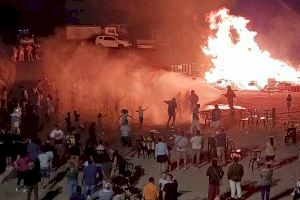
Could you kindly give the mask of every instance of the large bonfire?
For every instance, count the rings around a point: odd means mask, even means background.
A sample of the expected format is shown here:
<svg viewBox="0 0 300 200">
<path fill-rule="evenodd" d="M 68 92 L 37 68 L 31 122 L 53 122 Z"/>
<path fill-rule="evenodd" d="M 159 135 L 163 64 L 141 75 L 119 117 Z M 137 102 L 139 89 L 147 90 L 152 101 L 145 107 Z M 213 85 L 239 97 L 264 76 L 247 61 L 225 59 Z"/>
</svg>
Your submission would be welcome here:
<svg viewBox="0 0 300 200">
<path fill-rule="evenodd" d="M 228 9 L 223 8 L 219 10 L 209 13 L 206 19 L 209 24 L 209 27 L 211 34 L 208 39 L 207 45 L 203 47 L 203 50 L 206 55 L 210 56 L 213 66 L 210 71 L 206 72 L 205 77 L 208 83 L 226 83 L 226 84 L 230 83 L 241 89 L 260 89 L 266 86 L 268 82 L 268 79 L 274 79 L 277 81 L 299 82 L 300 72 L 295 70 L 295 69 L 284 62 L 271 57 L 269 52 L 261 49 L 255 41 L 256 32 L 250 31 L 247 27 L 249 20 L 239 16 L 230 15 Z"/>
</svg>

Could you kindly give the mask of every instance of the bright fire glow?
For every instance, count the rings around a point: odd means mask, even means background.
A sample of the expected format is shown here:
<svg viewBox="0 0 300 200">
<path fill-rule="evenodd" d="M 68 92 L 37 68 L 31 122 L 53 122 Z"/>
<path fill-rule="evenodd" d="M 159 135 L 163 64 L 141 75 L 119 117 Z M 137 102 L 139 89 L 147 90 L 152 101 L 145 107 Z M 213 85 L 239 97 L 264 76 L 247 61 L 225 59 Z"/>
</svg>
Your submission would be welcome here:
<svg viewBox="0 0 300 200">
<path fill-rule="evenodd" d="M 215 12 L 212 12 L 207 15 L 207 19 L 211 33 L 207 42 L 207 46 L 203 47 L 203 50 L 206 55 L 210 56 L 213 66 L 210 71 L 206 72 L 205 77 L 208 83 L 220 83 L 222 87 L 225 86 L 225 82 L 221 83 L 221 80 L 231 83 L 239 89 L 260 89 L 267 85 L 269 77 L 279 81 L 285 81 L 299 83 L 300 72 L 282 61 L 272 58 L 268 51 L 261 50 L 255 40 L 256 32 L 250 31 L 247 27 L 249 21 L 243 17 L 234 16 L 229 14 L 229 9 L 223 8 Z M 249 84 L 252 82 L 255 86 Z"/>
</svg>

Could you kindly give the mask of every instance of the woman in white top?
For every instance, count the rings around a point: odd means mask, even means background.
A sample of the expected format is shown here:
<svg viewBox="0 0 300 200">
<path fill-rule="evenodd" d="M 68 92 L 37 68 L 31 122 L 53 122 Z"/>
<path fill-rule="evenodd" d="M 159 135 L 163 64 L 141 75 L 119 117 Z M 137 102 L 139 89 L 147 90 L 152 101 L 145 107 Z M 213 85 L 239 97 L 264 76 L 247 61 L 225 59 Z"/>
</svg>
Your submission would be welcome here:
<svg viewBox="0 0 300 200">
<path fill-rule="evenodd" d="M 266 142 L 266 150 L 265 148 L 266 154 L 266 159 L 267 163 L 269 161 L 274 161 L 275 157 L 275 152 L 276 148 L 274 146 L 274 139 L 272 136 L 270 137 L 268 142 Z"/>
</svg>

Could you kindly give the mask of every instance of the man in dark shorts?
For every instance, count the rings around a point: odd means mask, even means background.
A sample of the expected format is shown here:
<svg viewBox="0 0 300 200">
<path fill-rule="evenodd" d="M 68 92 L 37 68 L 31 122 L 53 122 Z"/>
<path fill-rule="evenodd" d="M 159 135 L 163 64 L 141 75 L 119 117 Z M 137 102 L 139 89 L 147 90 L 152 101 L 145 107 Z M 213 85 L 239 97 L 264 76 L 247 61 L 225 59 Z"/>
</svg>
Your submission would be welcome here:
<svg viewBox="0 0 300 200">
<path fill-rule="evenodd" d="M 42 152 L 38 155 L 38 159 L 40 163 L 40 172 L 42 177 L 41 178 L 41 186 L 42 188 L 48 186 L 49 186 L 50 182 L 51 165 L 51 158 L 49 154 L 47 154 L 45 147 L 46 146 L 42 146 L 41 151 Z M 45 178 L 46 179 L 48 179 L 48 182 L 44 185 Z"/>
<path fill-rule="evenodd" d="M 160 172 L 163 172 L 167 170 L 167 168 L 166 164 L 168 161 L 169 150 L 168 149 L 166 143 L 165 144 L 160 136 L 158 143 L 155 146 L 155 156 L 157 159 L 158 164 L 159 162 L 159 168 Z"/>
<path fill-rule="evenodd" d="M 164 101 L 164 103 L 168 104 L 168 119 L 167 126 L 169 126 L 169 124 L 172 118 L 172 123 L 173 127 L 175 125 L 176 113 L 177 103 L 175 98 L 171 98 L 173 99 L 170 101 Z"/>
<path fill-rule="evenodd" d="M 131 146 L 131 130 L 129 125 L 127 123 L 126 125 L 122 125 L 120 128 L 121 136 L 121 142 L 123 147 L 125 147 L 125 154 L 129 153 L 128 152 L 128 148 L 132 147 Z"/>
<path fill-rule="evenodd" d="M 34 199 L 37 200 L 38 200 L 38 183 L 39 183 L 41 179 L 40 172 L 37 166 L 36 166 L 34 161 L 29 161 L 28 165 L 28 169 L 25 174 L 24 179 L 24 184 L 27 188 L 27 200 L 30 200 L 31 198 L 31 194 L 33 190 L 34 193 Z"/>
</svg>

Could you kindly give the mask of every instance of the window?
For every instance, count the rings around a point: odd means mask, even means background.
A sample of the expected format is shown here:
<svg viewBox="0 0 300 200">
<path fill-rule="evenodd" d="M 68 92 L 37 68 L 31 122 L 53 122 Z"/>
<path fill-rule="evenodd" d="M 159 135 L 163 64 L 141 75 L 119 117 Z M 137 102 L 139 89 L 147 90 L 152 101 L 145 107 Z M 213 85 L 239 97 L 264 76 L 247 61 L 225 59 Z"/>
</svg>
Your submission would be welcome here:
<svg viewBox="0 0 300 200">
<path fill-rule="evenodd" d="M 111 37 L 105 37 L 104 40 L 107 40 L 114 41 L 115 39 Z"/>
</svg>

